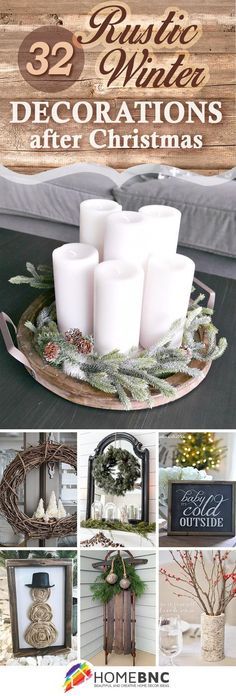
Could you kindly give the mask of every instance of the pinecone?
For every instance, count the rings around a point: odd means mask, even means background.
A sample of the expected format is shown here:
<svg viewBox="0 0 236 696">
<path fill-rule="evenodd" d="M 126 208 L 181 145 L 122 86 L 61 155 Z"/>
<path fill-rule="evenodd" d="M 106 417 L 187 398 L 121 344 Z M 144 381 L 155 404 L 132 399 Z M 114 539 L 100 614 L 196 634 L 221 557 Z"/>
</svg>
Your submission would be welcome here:
<svg viewBox="0 0 236 696">
<path fill-rule="evenodd" d="M 43 353 L 43 355 L 45 359 L 47 362 L 51 362 L 55 361 L 58 357 L 60 353 L 60 347 L 56 344 L 52 342 L 48 342 L 45 347 Z"/>
<path fill-rule="evenodd" d="M 78 352 L 82 354 L 89 354 L 92 352 L 93 348 L 93 343 L 91 339 L 82 337 L 78 344 L 77 343 Z"/>
<path fill-rule="evenodd" d="M 92 352 L 93 348 L 93 342 L 91 338 L 89 337 L 84 337 L 82 333 L 79 329 L 71 329 L 65 333 L 65 337 L 67 341 L 68 342 L 77 347 L 78 352 L 82 354 L 88 354 Z"/>
<path fill-rule="evenodd" d="M 81 331 L 78 329 L 69 329 L 65 334 L 66 341 L 76 346 L 78 346 L 78 344 L 83 336 Z"/>
</svg>

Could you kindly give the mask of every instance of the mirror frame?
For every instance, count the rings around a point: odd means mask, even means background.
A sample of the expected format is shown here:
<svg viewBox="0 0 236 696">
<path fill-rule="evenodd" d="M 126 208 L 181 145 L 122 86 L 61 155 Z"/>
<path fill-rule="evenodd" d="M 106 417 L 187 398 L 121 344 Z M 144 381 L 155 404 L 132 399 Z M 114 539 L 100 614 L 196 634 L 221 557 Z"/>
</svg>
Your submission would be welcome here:
<svg viewBox="0 0 236 696">
<path fill-rule="evenodd" d="M 88 465 L 87 497 L 86 520 L 91 519 L 91 507 L 94 501 L 95 485 L 92 473 L 94 459 L 100 454 L 102 454 L 107 446 L 118 440 L 126 440 L 132 444 L 134 453 L 141 462 L 141 479 L 142 483 L 141 490 L 141 520 L 129 520 L 129 524 L 135 524 L 142 522 L 149 523 L 149 450 L 143 446 L 141 442 L 132 434 L 118 431 L 119 432 L 114 432 L 108 435 L 99 442 L 95 450 L 93 455 L 90 455 Z"/>
</svg>

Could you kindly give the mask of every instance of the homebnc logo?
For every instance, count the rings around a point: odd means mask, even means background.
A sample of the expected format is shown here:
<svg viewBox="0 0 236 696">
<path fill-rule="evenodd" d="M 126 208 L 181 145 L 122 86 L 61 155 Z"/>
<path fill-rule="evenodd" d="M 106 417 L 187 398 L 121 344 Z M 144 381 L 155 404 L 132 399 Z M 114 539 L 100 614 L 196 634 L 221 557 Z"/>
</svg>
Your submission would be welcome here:
<svg viewBox="0 0 236 696">
<path fill-rule="evenodd" d="M 164 671 L 162 672 L 136 671 L 128 671 L 120 672 L 110 671 L 102 672 L 94 671 L 94 686 L 109 686 L 107 685 L 116 686 L 129 685 L 138 686 L 140 685 L 149 687 L 152 686 L 169 686 L 169 672 Z"/>
<path fill-rule="evenodd" d="M 79 686 L 91 678 L 93 674 L 92 670 L 92 666 L 89 662 L 83 661 L 75 664 L 67 671 L 63 687 L 65 693 L 71 690 L 74 686 Z"/>
</svg>

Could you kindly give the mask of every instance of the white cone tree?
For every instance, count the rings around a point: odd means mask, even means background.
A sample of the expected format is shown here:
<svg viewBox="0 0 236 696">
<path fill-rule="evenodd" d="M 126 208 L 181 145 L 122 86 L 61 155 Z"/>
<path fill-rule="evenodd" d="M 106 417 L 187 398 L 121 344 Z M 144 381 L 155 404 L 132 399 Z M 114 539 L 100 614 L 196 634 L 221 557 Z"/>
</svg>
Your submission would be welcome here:
<svg viewBox="0 0 236 696">
<path fill-rule="evenodd" d="M 66 511 L 61 500 L 62 499 L 59 499 L 58 504 L 58 511 L 57 515 L 58 519 L 65 518 L 67 515 Z"/>
<path fill-rule="evenodd" d="M 46 511 L 46 516 L 47 514 L 48 519 L 53 518 L 57 518 L 58 513 L 58 509 L 57 505 L 56 496 L 54 491 L 52 491 Z"/>
<path fill-rule="evenodd" d="M 34 513 L 33 517 L 36 519 L 43 519 L 45 514 L 43 499 L 41 497 L 38 504 L 38 505 Z"/>
</svg>

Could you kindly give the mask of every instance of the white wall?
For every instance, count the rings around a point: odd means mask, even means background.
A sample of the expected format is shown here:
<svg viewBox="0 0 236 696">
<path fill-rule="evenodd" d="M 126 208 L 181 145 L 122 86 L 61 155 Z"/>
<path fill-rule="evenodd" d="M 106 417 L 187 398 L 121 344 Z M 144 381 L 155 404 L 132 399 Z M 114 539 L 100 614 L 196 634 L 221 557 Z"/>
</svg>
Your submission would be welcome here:
<svg viewBox="0 0 236 696">
<path fill-rule="evenodd" d="M 92 596 L 90 586 L 95 580 L 100 571 L 92 568 L 92 563 L 102 559 L 102 551 L 96 552 L 82 551 L 80 557 L 80 644 L 80 654 L 82 659 L 89 659 L 103 649 L 103 606 L 98 602 L 92 600 Z"/>
<path fill-rule="evenodd" d="M 87 487 L 88 467 L 88 460 L 90 455 L 93 455 L 95 449 L 98 443 L 106 436 L 113 431 L 109 430 L 83 430 L 78 432 L 78 459 L 79 481 L 80 511 L 80 516 L 81 520 L 85 520 L 86 514 Z M 128 432 L 133 434 L 143 445 L 149 449 L 150 460 L 149 461 L 149 522 L 156 522 L 156 505 L 155 482 L 157 454 L 156 441 L 157 436 L 155 430 L 129 430 Z"/>
<path fill-rule="evenodd" d="M 146 565 L 137 567 L 137 571 L 141 578 L 143 580 L 147 583 L 145 593 L 140 598 L 136 600 L 136 648 L 145 652 L 156 654 L 156 580 L 156 551 L 142 551 L 141 553 L 138 551 L 134 554 L 141 558 L 147 558 L 148 562 Z"/>
<path fill-rule="evenodd" d="M 178 598 L 177 593 L 182 594 L 177 582 L 174 587 L 166 582 L 164 576 L 160 573 L 159 580 L 160 616 L 164 617 L 169 614 L 178 614 L 182 620 L 192 623 L 200 623 L 200 617 L 203 610 L 199 607 L 192 597 L 182 596 Z M 180 571 L 178 566 L 173 560 L 169 550 L 160 550 L 159 566 L 165 568 L 169 574 L 179 575 Z M 226 611 L 226 623 L 236 625 L 236 601 L 232 600 Z M 236 550 L 231 549 L 224 564 L 225 572 L 232 572 L 236 559 Z M 207 570 L 211 568 L 211 551 L 207 550 L 203 550 L 205 565 Z M 203 571 L 198 570 L 198 577 L 202 587 L 207 588 Z M 177 549 L 173 549 L 175 557 L 179 560 Z M 192 590 L 188 586 L 187 590 Z M 179 583 L 179 586 L 184 586 Z M 192 551 L 194 555 L 194 548 Z"/>
<path fill-rule="evenodd" d="M 99 571 L 92 568 L 92 562 L 104 559 L 107 551 L 103 550 L 95 551 L 83 550 L 80 557 L 81 583 L 81 612 L 80 616 L 81 626 L 81 655 L 83 659 L 88 659 L 92 657 L 103 650 L 103 606 L 98 602 L 93 602 L 91 594 L 90 585 L 96 578 L 99 573 Z M 136 602 L 136 648 L 145 652 L 156 653 L 156 587 L 156 557 L 155 550 L 147 550 L 140 553 L 138 549 L 133 553 L 140 558 L 143 557 L 149 559 L 146 565 L 137 567 L 137 571 L 142 579 L 147 583 L 146 592 Z"/>
<path fill-rule="evenodd" d="M 226 455 L 222 462 L 220 466 L 219 471 L 214 474 L 214 478 L 217 478 L 223 480 L 236 480 L 236 432 L 219 432 L 218 437 L 222 440 L 222 444 L 227 447 Z"/>
</svg>

